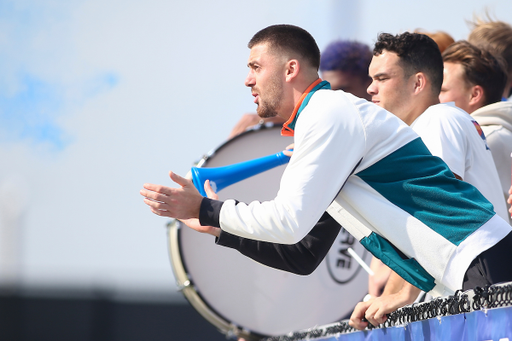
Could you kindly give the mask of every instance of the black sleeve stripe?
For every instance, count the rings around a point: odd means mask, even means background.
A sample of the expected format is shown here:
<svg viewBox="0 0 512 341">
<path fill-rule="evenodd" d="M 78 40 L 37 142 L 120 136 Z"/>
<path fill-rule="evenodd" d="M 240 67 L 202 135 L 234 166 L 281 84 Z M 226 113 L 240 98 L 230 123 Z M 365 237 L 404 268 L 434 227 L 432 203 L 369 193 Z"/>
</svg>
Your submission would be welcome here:
<svg viewBox="0 0 512 341">
<path fill-rule="evenodd" d="M 220 227 L 220 214 L 221 208 L 223 204 L 223 201 L 215 200 L 204 197 L 201 203 L 199 217 L 199 221 L 202 226 L 209 226 Z"/>
</svg>

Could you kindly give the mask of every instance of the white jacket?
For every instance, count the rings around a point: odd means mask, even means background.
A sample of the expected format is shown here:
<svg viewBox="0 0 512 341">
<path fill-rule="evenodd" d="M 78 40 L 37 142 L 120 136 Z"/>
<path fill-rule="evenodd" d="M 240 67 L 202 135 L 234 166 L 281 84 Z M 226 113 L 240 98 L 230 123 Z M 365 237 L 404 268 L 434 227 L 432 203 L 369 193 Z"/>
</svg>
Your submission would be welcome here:
<svg viewBox="0 0 512 341">
<path fill-rule="evenodd" d="M 297 243 L 308 233 L 326 210 L 336 219 L 371 252 L 408 281 L 426 291 L 432 291 L 434 295 L 449 294 L 462 287 L 463 277 L 471 261 L 482 252 L 493 246 L 511 231 L 511 226 L 495 214 L 490 203 L 472 185 L 456 179 L 445 163 L 437 157 L 432 156 L 417 134 L 397 117 L 376 105 L 340 91 L 317 90 L 302 108 L 295 125 L 295 151 L 281 179 L 280 189 L 275 199 L 267 202 L 238 203 L 233 200 L 226 200 L 220 209 L 219 220 L 222 229 L 235 235 L 258 240 L 288 244 Z M 337 193 L 344 183 L 343 191 Z M 336 205 L 330 205 L 334 198 Z"/>
<path fill-rule="evenodd" d="M 483 107 L 470 114 L 479 123 L 483 130 L 492 153 L 495 164 L 497 169 L 505 200 L 509 197 L 508 192 L 511 186 L 512 166 L 512 102 L 506 101 L 491 104 Z M 512 219 L 509 219 L 509 223 L 512 224 Z"/>
</svg>

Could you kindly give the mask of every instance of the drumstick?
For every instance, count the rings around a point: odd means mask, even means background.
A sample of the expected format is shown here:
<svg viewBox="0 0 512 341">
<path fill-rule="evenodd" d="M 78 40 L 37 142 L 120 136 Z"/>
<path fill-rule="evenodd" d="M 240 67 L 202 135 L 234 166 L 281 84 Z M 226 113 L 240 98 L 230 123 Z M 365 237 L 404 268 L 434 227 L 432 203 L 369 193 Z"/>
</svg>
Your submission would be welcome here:
<svg viewBox="0 0 512 341">
<path fill-rule="evenodd" d="M 349 252 L 349 253 L 359 264 L 371 277 L 372 275 L 373 277 L 374 273 L 370 268 L 359 256 L 353 249 L 349 247 L 347 251 Z"/>
</svg>

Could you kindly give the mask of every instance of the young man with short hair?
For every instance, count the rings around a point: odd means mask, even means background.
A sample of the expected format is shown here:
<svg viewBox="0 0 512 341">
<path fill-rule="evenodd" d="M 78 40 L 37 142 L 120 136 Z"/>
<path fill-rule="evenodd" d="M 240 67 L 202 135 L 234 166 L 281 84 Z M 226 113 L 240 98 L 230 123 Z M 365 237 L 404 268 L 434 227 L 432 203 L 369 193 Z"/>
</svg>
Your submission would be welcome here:
<svg viewBox="0 0 512 341">
<path fill-rule="evenodd" d="M 340 223 L 370 251 L 414 285 L 438 295 L 450 294 L 468 285 L 466 278 L 479 283 L 512 280 L 512 264 L 498 270 L 489 268 L 489 276 L 473 274 L 471 262 L 489 252 L 507 252 L 512 246 L 512 228 L 495 213 L 490 202 L 473 186 L 457 179 L 442 160 L 432 155 L 415 132 L 394 115 L 371 103 L 341 91 L 330 91 L 329 84 L 318 77 L 319 52 L 314 40 L 305 30 L 289 25 L 274 25 L 261 30 L 250 40 L 249 73 L 244 84 L 250 87 L 260 116 L 279 116 L 286 120 L 282 134 L 294 136 L 295 150 L 282 177 L 279 192 L 274 200 L 247 204 L 230 199 L 223 202 L 201 197 L 192 182 L 171 172 L 170 177 L 180 188 L 146 184 L 140 193 L 154 214 L 181 219 L 199 219 L 200 224 L 194 229 L 222 238 L 223 232 L 259 241 L 293 244 L 304 238 L 326 211 Z"/>
<path fill-rule="evenodd" d="M 502 21 L 493 20 L 489 18 L 486 20 L 482 18 L 477 18 L 472 24 L 472 30 L 468 37 L 468 42 L 481 49 L 488 51 L 496 57 L 501 58 L 506 63 L 505 68 L 508 76 L 508 80 L 502 94 L 502 96 L 505 100 L 512 95 L 512 26 L 509 24 Z"/>
<path fill-rule="evenodd" d="M 356 41 L 342 40 L 338 40 L 329 44 L 322 53 L 320 59 L 320 70 L 322 79 L 329 82 L 332 90 L 342 90 L 361 98 L 369 100 L 370 98 L 366 90 L 371 81 L 367 72 L 372 56 L 370 48 L 365 44 Z M 278 117 L 262 118 L 255 114 L 244 114 L 241 119 L 237 123 L 230 133 L 230 138 L 244 132 L 250 127 L 264 123 L 281 124 L 285 121 Z"/>
<path fill-rule="evenodd" d="M 392 112 L 413 128 L 420 136 L 432 154 L 443 159 L 456 177 L 473 185 L 489 200 L 493 203 L 495 209 L 503 219 L 508 219 L 505 203 L 500 193 L 500 185 L 493 159 L 478 125 L 467 113 L 451 105 L 439 104 L 439 94 L 443 80 L 443 64 L 441 54 L 436 44 L 431 39 L 424 35 L 407 32 L 399 35 L 381 34 L 374 48 L 374 56 L 370 65 L 369 72 L 374 81 L 368 89 L 373 102 Z M 373 325 L 383 323 L 386 314 L 404 305 L 413 303 L 420 291 L 400 278 L 396 273 L 392 273 L 384 290 L 383 297 L 358 304 L 350 321 L 357 329 L 367 326 L 361 320 L 364 315 Z M 468 287 L 473 287 L 482 283 L 475 283 L 468 279 L 466 283 Z"/>
<path fill-rule="evenodd" d="M 507 81 L 507 75 L 504 69 L 504 65 L 489 52 L 478 48 L 465 41 L 461 41 L 452 45 L 443 53 L 444 69 L 444 80 L 439 98 L 441 102 L 453 102 L 459 107 L 466 111 L 480 124 L 494 159 L 501 185 L 503 198 L 507 199 L 511 185 L 512 151 L 512 102 L 500 100 Z M 509 224 L 512 220 L 509 215 Z"/>
</svg>

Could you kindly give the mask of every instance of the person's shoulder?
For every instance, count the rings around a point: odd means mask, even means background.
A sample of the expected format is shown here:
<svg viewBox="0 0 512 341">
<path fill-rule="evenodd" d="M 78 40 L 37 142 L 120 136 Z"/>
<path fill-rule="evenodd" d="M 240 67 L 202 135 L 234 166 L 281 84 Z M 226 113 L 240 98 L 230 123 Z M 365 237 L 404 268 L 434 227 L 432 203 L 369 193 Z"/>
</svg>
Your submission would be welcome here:
<svg viewBox="0 0 512 341">
<path fill-rule="evenodd" d="M 344 92 L 340 90 L 318 90 L 310 99 L 307 107 L 310 109 L 314 109 L 315 112 L 321 112 L 328 113 L 344 111 L 345 112 L 351 110 L 358 111 L 358 102 L 361 101 L 366 101 L 366 100 L 358 98 L 348 93 Z"/>
<path fill-rule="evenodd" d="M 433 105 L 425 110 L 425 112 L 416 119 L 411 126 L 416 132 L 422 136 L 429 135 L 440 135 L 461 138 L 467 136 L 467 131 L 474 129 L 475 121 L 469 114 L 450 103 L 439 104 Z"/>
<path fill-rule="evenodd" d="M 489 112 L 504 111 L 508 112 L 512 112 L 512 101 L 501 101 L 493 103 L 484 106 L 474 111 L 474 113 Z"/>
<path fill-rule="evenodd" d="M 321 89 L 317 91 L 316 91 L 312 99 L 319 100 L 328 100 L 337 101 L 350 100 L 350 96 L 354 96 L 341 90 Z"/>
<path fill-rule="evenodd" d="M 449 102 L 447 103 L 441 103 L 430 106 L 425 112 L 426 113 L 430 113 L 428 114 L 433 115 L 444 116 L 442 115 L 454 116 L 469 115 L 463 110 L 457 107 L 454 102 Z"/>
<path fill-rule="evenodd" d="M 434 105 L 430 107 L 421 115 L 425 118 L 429 118 L 431 120 L 436 120 L 436 121 L 449 123 L 450 122 L 471 122 L 475 120 L 465 111 L 455 106 L 453 102 L 447 103 L 442 103 Z"/>
<path fill-rule="evenodd" d="M 512 102 L 508 101 L 501 101 L 484 106 L 474 111 L 471 116 L 479 121 L 482 120 L 481 124 L 501 124 L 503 123 L 495 120 L 501 120 L 508 123 L 508 124 L 512 124 Z"/>
</svg>

